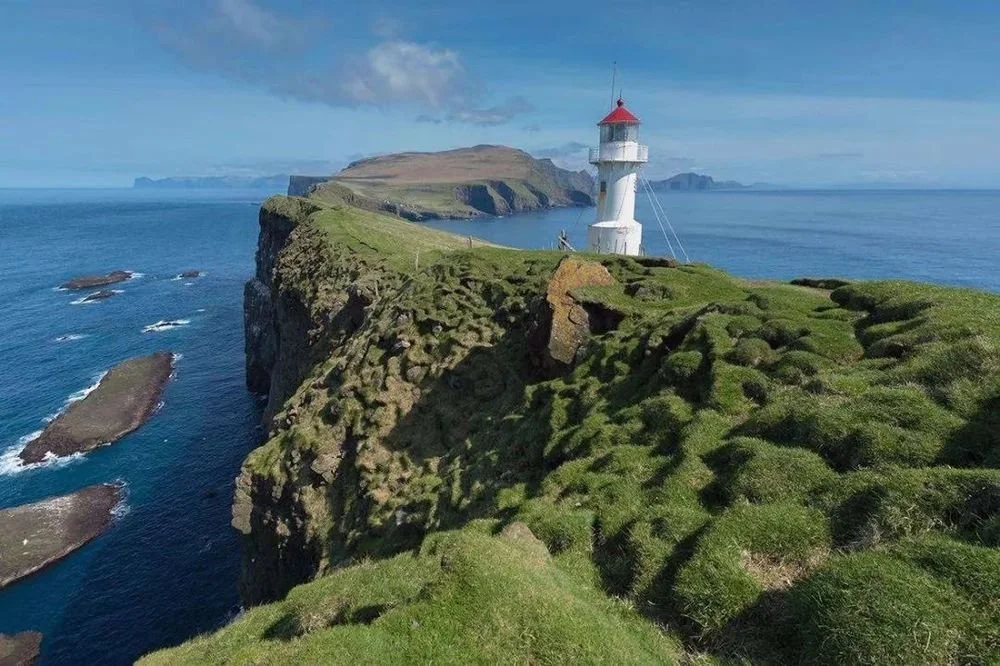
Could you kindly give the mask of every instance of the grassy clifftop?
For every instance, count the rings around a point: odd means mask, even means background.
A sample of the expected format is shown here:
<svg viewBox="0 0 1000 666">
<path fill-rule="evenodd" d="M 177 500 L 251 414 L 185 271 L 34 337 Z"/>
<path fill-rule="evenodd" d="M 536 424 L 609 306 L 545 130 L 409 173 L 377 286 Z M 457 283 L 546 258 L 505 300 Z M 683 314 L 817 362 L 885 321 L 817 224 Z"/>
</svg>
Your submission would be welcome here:
<svg viewBox="0 0 1000 666">
<path fill-rule="evenodd" d="M 304 228 L 321 230 L 345 260 L 379 271 L 382 288 L 366 307 L 363 323 L 334 345 L 277 415 L 271 439 L 249 457 L 243 470 L 252 503 L 252 534 L 276 534 L 284 550 L 267 565 L 284 572 L 308 559 L 301 580 L 316 577 L 276 604 L 255 609 L 222 631 L 153 657 L 161 663 L 327 661 L 664 663 L 697 659 L 759 663 L 993 663 L 1000 653 L 1000 295 L 902 282 L 773 284 L 744 281 L 705 266 L 574 255 L 603 265 L 612 279 L 553 295 L 549 281 L 565 255 L 468 246 L 464 239 L 410 235 L 429 231 L 397 220 L 343 209 L 314 211 Z M 538 362 L 547 333 L 545 304 L 557 296 L 586 331 L 567 368 L 555 372 Z M 319 291 L 347 288 L 332 278 L 317 278 Z M 308 256 L 288 253 L 283 262 L 308 265 Z M 424 243 L 419 268 L 412 260 L 415 245 Z"/>
</svg>

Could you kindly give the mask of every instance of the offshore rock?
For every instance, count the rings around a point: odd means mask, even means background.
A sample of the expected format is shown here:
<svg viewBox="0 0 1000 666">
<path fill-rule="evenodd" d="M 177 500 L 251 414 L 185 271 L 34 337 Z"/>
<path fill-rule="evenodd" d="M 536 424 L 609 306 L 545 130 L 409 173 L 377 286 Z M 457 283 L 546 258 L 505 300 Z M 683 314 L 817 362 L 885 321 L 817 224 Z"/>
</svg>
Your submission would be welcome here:
<svg viewBox="0 0 1000 666">
<path fill-rule="evenodd" d="M 101 380 L 97 387 L 82 400 L 73 404 L 49 424 L 38 438 L 28 443 L 18 456 L 26 463 L 39 463 L 49 454 L 59 457 L 89 451 L 102 445 L 112 443 L 139 428 L 156 410 L 164 387 L 172 373 L 173 353 L 162 351 L 148 356 L 129 359 L 115 366 Z"/>
<path fill-rule="evenodd" d="M 590 313 L 570 295 L 573 290 L 587 286 L 610 285 L 616 283 L 606 268 L 598 263 L 566 256 L 561 262 L 547 285 L 544 301 L 540 304 L 529 340 L 532 364 L 545 375 L 554 376 L 567 372 L 573 365 L 578 351 L 591 333 Z"/>
<path fill-rule="evenodd" d="M 108 299 L 116 295 L 118 292 L 111 290 L 100 290 L 90 294 L 83 299 L 84 302 L 94 302 Z"/>
<path fill-rule="evenodd" d="M 0 584 L 2 588 L 61 559 L 104 532 L 111 525 L 113 508 L 121 501 L 121 489 L 114 485 L 100 484 L 85 488 L 72 494 L 49 498 L 33 503 L 0 511 Z"/>
<path fill-rule="evenodd" d="M 40 645 L 43 637 L 41 633 L 33 631 L 26 631 L 11 635 L 0 634 L 0 666 L 33 666 L 36 662 L 40 652 Z"/>
<path fill-rule="evenodd" d="M 59 286 L 63 289 L 75 290 L 82 289 L 86 289 L 110 285 L 128 280 L 132 277 L 132 273 L 128 271 L 117 270 L 105 275 L 83 276 L 72 279 Z"/>
</svg>

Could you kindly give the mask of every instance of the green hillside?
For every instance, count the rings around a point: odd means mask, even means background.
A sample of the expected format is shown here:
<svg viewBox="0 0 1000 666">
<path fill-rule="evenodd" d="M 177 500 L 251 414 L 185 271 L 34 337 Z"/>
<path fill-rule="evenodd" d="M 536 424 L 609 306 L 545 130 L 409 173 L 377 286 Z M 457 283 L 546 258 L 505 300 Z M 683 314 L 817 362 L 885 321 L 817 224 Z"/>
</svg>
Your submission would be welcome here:
<svg viewBox="0 0 1000 666">
<path fill-rule="evenodd" d="M 483 247 L 383 216 L 314 204 L 288 213 L 296 227 L 276 269 L 301 281 L 278 283 L 277 299 L 344 292 L 361 279 L 382 285 L 365 306 L 363 323 L 340 335 L 275 416 L 269 441 L 248 457 L 238 487 L 235 514 L 248 552 L 244 585 L 263 600 L 301 581 L 282 601 L 251 610 L 227 628 L 149 658 L 149 663 L 650 663 L 981 664 L 1000 662 L 1000 295 L 898 281 L 773 283 L 744 281 L 704 265 L 542 252 Z M 323 231 L 338 272 L 308 271 L 316 256 L 296 251 L 296 238 Z M 344 299 L 329 298 L 329 311 L 312 317 L 318 335 Z"/>
</svg>

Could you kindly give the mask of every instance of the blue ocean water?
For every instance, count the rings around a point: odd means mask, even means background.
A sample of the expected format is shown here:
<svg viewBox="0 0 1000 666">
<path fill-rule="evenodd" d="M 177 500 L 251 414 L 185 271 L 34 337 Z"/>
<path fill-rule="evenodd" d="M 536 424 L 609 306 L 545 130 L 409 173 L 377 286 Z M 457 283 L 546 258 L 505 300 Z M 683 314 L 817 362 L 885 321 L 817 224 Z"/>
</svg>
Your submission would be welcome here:
<svg viewBox="0 0 1000 666">
<path fill-rule="evenodd" d="M 252 272 L 261 192 L 80 191 L 0 191 L 0 507 L 14 506 L 96 483 L 120 480 L 127 484 L 127 500 L 112 528 L 103 536 L 48 569 L 0 591 L 0 633 L 31 629 L 44 632 L 43 664 L 126 663 L 145 652 L 217 627 L 238 609 L 239 542 L 229 524 L 233 478 L 247 452 L 258 442 L 259 403 L 243 386 L 242 285 Z M 661 199 L 691 259 L 708 262 L 743 276 L 785 279 L 803 275 L 906 278 L 1000 290 L 1000 192 L 711 192 L 662 194 Z M 118 443 L 64 463 L 20 470 L 13 461 L 22 441 L 120 359 L 167 348 L 181 355 L 161 409 L 143 428 Z M 436 222 L 433 226 L 518 247 L 550 247 L 562 228 L 581 249 L 594 209 L 563 209 L 500 219 Z M 70 276 L 129 269 L 141 274 L 116 287 L 124 292 L 101 303 L 73 305 L 80 295 L 54 289 Z M 641 201 L 636 216 L 644 222 L 647 252 L 662 255 L 667 248 L 648 203 Z M 160 332 L 142 332 L 159 320 L 185 320 L 188 324 Z M 194 281 L 174 279 L 185 268 L 207 273 Z"/>
<path fill-rule="evenodd" d="M 1000 191 L 717 191 L 659 193 L 659 199 L 691 260 L 708 263 L 744 277 L 784 279 L 805 276 L 869 278 L 901 278 L 1000 291 Z M 586 249 L 586 226 L 594 220 L 594 209 L 559 209 L 498 219 L 431 222 L 431 226 L 516 247 L 529 248 L 552 247 L 561 229 L 565 229 L 574 248 Z M 638 196 L 636 217 L 644 226 L 644 244 L 649 255 L 664 255 L 670 253 L 646 195 Z"/>
<path fill-rule="evenodd" d="M 0 191 L 0 507 L 13 506 L 101 482 L 123 481 L 128 495 L 110 531 L 55 565 L 0 591 L 0 633 L 31 629 L 44 632 L 42 664 L 127 664 L 145 652 L 216 627 L 238 610 L 239 544 L 229 524 L 233 482 L 243 458 L 258 442 L 259 404 L 243 385 L 242 285 L 253 270 L 258 206 L 266 192 L 29 191 Z M 160 409 L 144 427 L 115 444 L 62 463 L 19 469 L 14 458 L 22 438 L 44 427 L 44 419 L 62 409 L 72 395 L 94 384 L 100 374 L 122 359 L 167 348 L 180 356 Z M 74 305 L 82 293 L 55 290 L 67 278 L 116 269 L 136 271 L 134 279 L 114 286 L 123 292 L 105 302 Z M 158 320 L 185 320 L 188 324 L 159 332 L 142 332 Z M 184 269 L 201 269 L 206 275 L 194 280 L 173 279 Z"/>
</svg>

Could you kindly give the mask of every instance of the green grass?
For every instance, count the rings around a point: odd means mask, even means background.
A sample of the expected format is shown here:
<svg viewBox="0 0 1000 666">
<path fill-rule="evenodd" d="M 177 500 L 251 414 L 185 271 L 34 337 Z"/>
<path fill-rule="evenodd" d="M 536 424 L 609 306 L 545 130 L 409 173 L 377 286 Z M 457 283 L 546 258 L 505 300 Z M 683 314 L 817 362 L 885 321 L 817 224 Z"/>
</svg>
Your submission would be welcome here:
<svg viewBox="0 0 1000 666">
<path fill-rule="evenodd" d="M 480 247 L 488 244 L 478 239 L 461 238 L 449 233 L 441 232 L 416 223 L 411 223 L 382 214 L 374 213 L 344 206 L 324 209 L 314 214 L 313 222 L 328 235 L 336 247 L 345 249 L 356 256 L 385 263 L 394 270 L 402 272 L 413 272 L 419 269 L 421 262 L 425 266 L 432 264 L 446 252 L 475 246 Z"/>
<path fill-rule="evenodd" d="M 760 663 L 986 663 L 997 658 L 1000 506 L 1000 295 L 899 282 L 851 283 L 829 291 L 800 286 L 745 282 L 703 265 L 671 267 L 627 258 L 579 256 L 604 263 L 617 284 L 577 289 L 571 296 L 596 318 L 616 322 L 590 336 L 567 374 L 549 379 L 536 372 L 530 342 L 547 282 L 563 255 L 485 247 L 390 218 L 341 206 L 314 210 L 278 270 L 290 303 L 307 302 L 319 320 L 336 319 L 350 289 L 369 289 L 362 325 L 335 339 L 277 418 L 278 431 L 245 465 L 262 523 L 259 577 L 304 560 L 323 575 L 274 604 L 169 655 L 182 664 L 186 659 L 291 660 L 359 653 L 448 662 L 460 649 L 468 660 L 567 661 L 569 642 L 580 642 L 577 662 L 669 659 L 659 647 L 677 641 L 690 656 Z M 298 614 L 351 619 L 371 601 L 333 600 L 309 590 L 335 590 L 352 576 L 394 578 L 394 567 L 421 589 L 385 580 L 392 609 L 371 622 L 339 624 L 285 642 L 264 638 L 256 618 Z M 545 545 L 544 568 L 519 571 L 531 554 L 506 559 L 512 546 L 482 533 L 482 519 L 497 527 L 522 520 Z M 342 461 L 331 481 L 312 470 L 319 455 Z M 435 648 L 405 628 L 411 620 L 434 628 Z M 609 632 L 605 652 L 586 633 Z M 476 602 L 469 605 L 444 593 L 457 588 Z M 537 594 L 521 593 L 518 581 L 530 580 Z M 238 642 L 249 656 L 225 657 Z M 277 200 L 276 208 L 316 205 Z M 530 650 L 509 632 L 530 635 Z"/>
<path fill-rule="evenodd" d="M 364 663 L 373 664 L 432 663 L 450 664 L 601 663 L 674 664 L 679 647 L 625 606 L 608 599 L 591 586 L 578 581 L 554 566 L 545 547 L 527 532 L 490 537 L 480 525 L 460 531 L 442 533 L 425 541 L 420 551 L 377 562 L 362 563 L 296 589 L 282 602 L 253 610 L 212 637 L 196 639 L 174 650 L 161 652 L 140 662 L 146 664 L 215 664 Z"/>
</svg>

